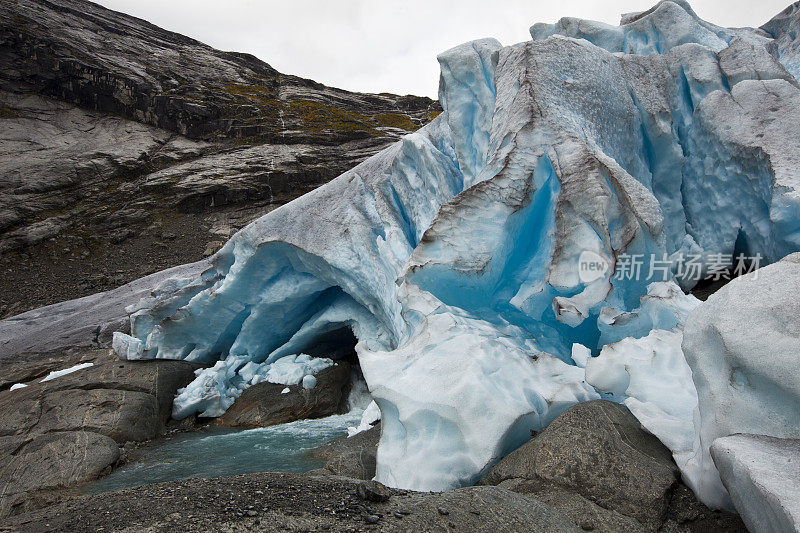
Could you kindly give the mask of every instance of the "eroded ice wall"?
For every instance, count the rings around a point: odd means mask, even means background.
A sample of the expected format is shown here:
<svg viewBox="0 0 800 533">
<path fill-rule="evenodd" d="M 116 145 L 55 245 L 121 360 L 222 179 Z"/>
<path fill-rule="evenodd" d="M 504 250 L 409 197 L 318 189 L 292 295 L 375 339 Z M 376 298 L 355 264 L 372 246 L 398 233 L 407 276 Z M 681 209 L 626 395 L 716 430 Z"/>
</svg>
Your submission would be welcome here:
<svg viewBox="0 0 800 533">
<path fill-rule="evenodd" d="M 131 311 L 132 334 L 115 336 L 115 350 L 127 358 L 175 358 L 224 364 L 198 377 L 179 400 L 183 414 L 204 411 L 220 397 L 243 388 L 242 368 L 250 362 L 268 364 L 301 351 L 321 336 L 348 326 L 359 340 L 356 348 L 367 384 L 383 415 L 376 478 L 390 485 L 423 490 L 448 488 L 473 482 L 481 472 L 572 403 L 598 397 L 598 391 L 586 382 L 587 357 L 605 352 L 612 368 L 627 355 L 653 368 L 664 368 L 684 400 L 678 408 L 639 395 L 644 386 L 615 390 L 671 448 L 682 465 L 691 464 L 687 416 L 696 408 L 679 346 L 682 323 L 693 302 L 683 298 L 673 280 L 688 288 L 697 280 L 676 270 L 648 276 L 652 258 L 674 258 L 682 254 L 759 254 L 769 263 L 798 248 L 800 89 L 774 44 L 785 37 L 759 30 L 721 28 L 700 20 L 685 2 L 663 1 L 647 12 L 625 16 L 620 28 L 573 19 L 531 29 L 534 40 L 505 47 L 491 38 L 468 43 L 441 54 L 440 97 L 444 113 L 432 123 L 317 190 L 265 216 L 237 233 L 213 259 L 213 267 L 201 275 L 166 282 Z M 579 260 L 588 251 L 609 267 L 592 280 L 579 275 Z M 639 276 L 620 277 L 624 257 L 635 253 L 644 259 Z M 651 359 L 637 357 L 655 342 L 664 355 Z M 682 438 L 669 441 L 667 427 L 680 427 Z"/>
</svg>

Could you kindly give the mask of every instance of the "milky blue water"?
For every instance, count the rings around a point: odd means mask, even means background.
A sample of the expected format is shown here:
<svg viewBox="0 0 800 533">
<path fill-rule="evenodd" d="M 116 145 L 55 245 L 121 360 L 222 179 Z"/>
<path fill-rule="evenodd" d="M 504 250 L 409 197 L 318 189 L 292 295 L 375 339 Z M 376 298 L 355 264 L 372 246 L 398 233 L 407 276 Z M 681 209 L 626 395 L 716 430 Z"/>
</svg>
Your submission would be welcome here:
<svg viewBox="0 0 800 533">
<path fill-rule="evenodd" d="M 138 486 L 158 482 L 180 480 L 196 477 L 217 477 L 247 473 L 271 471 L 278 472 L 304 472 L 323 466 L 324 461 L 309 456 L 309 450 L 346 434 L 348 426 L 357 426 L 361 416 L 361 410 L 354 410 L 349 413 L 315 420 L 304 420 L 275 426 L 244 431 L 214 428 L 167 437 L 137 451 L 137 461 L 126 465 L 88 486 L 86 492 L 93 494 Z"/>
</svg>

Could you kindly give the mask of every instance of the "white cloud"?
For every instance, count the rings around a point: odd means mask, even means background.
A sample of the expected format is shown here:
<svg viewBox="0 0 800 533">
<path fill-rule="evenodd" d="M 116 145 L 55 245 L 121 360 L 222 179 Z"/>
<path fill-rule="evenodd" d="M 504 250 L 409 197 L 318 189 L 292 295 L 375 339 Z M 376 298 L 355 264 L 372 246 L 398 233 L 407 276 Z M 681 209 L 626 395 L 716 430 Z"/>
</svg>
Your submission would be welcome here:
<svg viewBox="0 0 800 533">
<path fill-rule="evenodd" d="M 560 2 L 533 0 L 226 0 L 97 0 L 104 6 L 142 18 L 167 29 L 187 35 L 220 49 L 252 53 L 282 72 L 310 78 L 325 84 L 355 91 L 407 93 L 436 97 L 438 74 L 436 54 L 460 43 L 483 37 L 495 37 L 505 45 L 529 39 L 528 28 L 533 22 L 553 22 L 564 16 L 575 16 L 617 24 L 621 13 L 648 9 L 656 0 L 564 0 Z M 788 0 L 761 0 L 757 4 L 750 0 L 697 0 L 691 3 L 701 17 L 723 26 L 759 26 L 786 7 Z"/>
</svg>

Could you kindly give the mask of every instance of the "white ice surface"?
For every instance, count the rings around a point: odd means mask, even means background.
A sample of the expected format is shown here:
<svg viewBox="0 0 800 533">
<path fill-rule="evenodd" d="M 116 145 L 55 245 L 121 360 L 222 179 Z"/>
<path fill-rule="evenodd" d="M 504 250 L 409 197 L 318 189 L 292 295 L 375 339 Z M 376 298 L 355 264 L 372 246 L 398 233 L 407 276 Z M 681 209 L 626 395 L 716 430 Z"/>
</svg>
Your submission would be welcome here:
<svg viewBox="0 0 800 533">
<path fill-rule="evenodd" d="M 699 482 L 692 487 L 704 502 L 716 507 L 730 507 L 731 503 L 709 453 L 710 446 L 716 439 L 737 433 L 750 433 L 782 438 L 800 439 L 800 303 L 800 254 L 794 254 L 779 262 L 732 281 L 692 312 L 686 323 L 683 350 L 690 366 L 699 401 L 699 415 L 696 428 L 701 453 L 697 457 L 701 471 Z"/>
<path fill-rule="evenodd" d="M 356 434 L 371 429 L 375 423 L 379 421 L 381 416 L 379 407 L 375 401 L 371 401 L 370 403 L 364 411 L 358 426 L 348 427 L 348 436 L 351 437 Z"/>
<path fill-rule="evenodd" d="M 717 439 L 711 445 L 711 454 L 737 510 L 751 533 L 794 533 L 800 530 L 800 439 L 781 439 L 759 435 L 737 434 Z"/>
<path fill-rule="evenodd" d="M 178 390 L 173 405 L 172 418 L 181 419 L 194 414 L 204 417 L 216 417 L 224 413 L 247 387 L 263 382 L 287 385 L 295 385 L 303 383 L 303 387 L 309 389 L 314 387 L 316 380 L 313 375 L 335 364 L 331 359 L 312 357 L 306 354 L 285 356 L 271 363 L 255 363 L 242 356 L 230 356 L 211 367 L 195 371 L 196 378 L 186 387 Z"/>
</svg>

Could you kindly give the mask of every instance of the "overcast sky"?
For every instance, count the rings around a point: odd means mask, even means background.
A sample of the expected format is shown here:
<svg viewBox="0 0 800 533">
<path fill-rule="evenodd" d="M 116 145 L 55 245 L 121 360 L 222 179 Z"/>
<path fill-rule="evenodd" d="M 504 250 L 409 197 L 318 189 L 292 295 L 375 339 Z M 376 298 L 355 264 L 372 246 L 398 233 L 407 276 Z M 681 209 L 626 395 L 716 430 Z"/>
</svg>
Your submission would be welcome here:
<svg viewBox="0 0 800 533">
<path fill-rule="evenodd" d="M 657 0 L 277 0 L 97 0 L 101 5 L 145 19 L 159 26 L 194 38 L 220 49 L 252 53 L 282 72 L 306 77 L 331 86 L 355 91 L 426 95 L 435 98 L 438 85 L 438 53 L 463 42 L 484 37 L 496 37 L 504 46 L 529 39 L 528 29 L 533 22 L 554 22 L 563 16 L 573 16 L 618 24 L 620 13 L 648 10 Z M 786 7 L 791 0 L 694 0 L 691 5 L 706 20 L 725 26 L 759 26 Z"/>
</svg>

